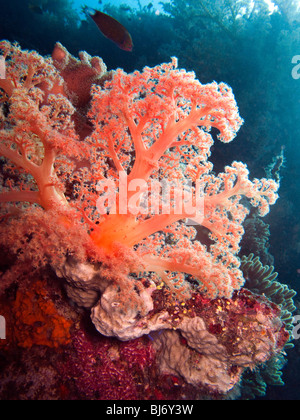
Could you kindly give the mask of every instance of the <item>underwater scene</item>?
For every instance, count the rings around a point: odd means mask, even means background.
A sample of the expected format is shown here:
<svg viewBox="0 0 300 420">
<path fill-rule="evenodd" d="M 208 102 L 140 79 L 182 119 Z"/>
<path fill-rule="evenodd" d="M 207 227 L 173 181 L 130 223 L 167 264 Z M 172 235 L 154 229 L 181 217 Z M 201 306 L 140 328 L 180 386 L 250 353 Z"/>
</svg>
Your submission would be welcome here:
<svg viewBox="0 0 300 420">
<path fill-rule="evenodd" d="M 300 116 L 300 0 L 126 0 L 10 0 L 1 4 L 0 25 L 0 400 L 88 400 L 119 401 L 106 406 L 106 414 L 142 415 L 148 412 L 133 402 L 152 402 L 151 415 L 178 414 L 195 415 L 200 400 L 300 400 Z"/>
</svg>

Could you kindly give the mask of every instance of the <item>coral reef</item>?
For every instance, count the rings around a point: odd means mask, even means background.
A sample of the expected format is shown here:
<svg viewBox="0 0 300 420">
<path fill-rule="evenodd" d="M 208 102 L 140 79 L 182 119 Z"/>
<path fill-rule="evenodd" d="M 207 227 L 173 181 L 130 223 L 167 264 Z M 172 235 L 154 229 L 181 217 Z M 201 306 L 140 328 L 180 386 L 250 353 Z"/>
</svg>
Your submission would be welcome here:
<svg viewBox="0 0 300 420">
<path fill-rule="evenodd" d="M 293 299 L 296 295 L 296 291 L 277 281 L 278 273 L 274 272 L 274 266 L 263 265 L 258 257 L 254 257 L 254 253 L 247 256 L 243 256 L 241 260 L 241 268 L 244 274 L 245 280 L 245 286 L 256 293 L 266 296 L 269 300 L 277 305 L 280 310 L 280 317 L 286 329 L 289 334 L 289 338 L 286 343 L 281 354 L 276 354 L 263 365 L 258 367 L 255 371 L 245 373 L 243 376 L 242 396 L 248 398 L 253 398 L 256 396 L 264 396 L 266 393 L 267 385 L 272 385 L 281 386 L 285 384 L 282 378 L 283 373 L 282 370 L 287 362 L 287 356 L 286 351 L 295 346 L 292 342 L 293 338 L 293 313 L 296 309 Z"/>
<path fill-rule="evenodd" d="M 269 300 L 278 305 L 281 311 L 281 318 L 284 322 L 286 327 L 290 334 L 290 338 L 292 341 L 293 317 L 293 313 L 296 309 L 293 299 L 297 293 L 296 291 L 284 284 L 277 281 L 278 273 L 274 271 L 274 266 L 263 265 L 258 257 L 254 257 L 254 253 L 248 256 L 243 256 L 241 260 L 241 268 L 244 274 L 246 280 L 245 285 L 247 288 L 256 293 L 265 295 Z M 287 348 L 292 347 L 293 343 L 288 343 Z"/>
<path fill-rule="evenodd" d="M 60 392 L 74 397 L 98 399 L 118 398 L 122 388 L 123 398 L 141 398 L 140 384 L 149 377 L 149 390 L 142 398 L 170 395 L 168 389 L 153 391 L 153 377 L 167 376 L 195 394 L 225 395 L 237 385 L 245 369 L 264 363 L 282 351 L 289 337 L 277 305 L 242 288 L 245 280 L 238 256 L 244 221 L 252 205 L 262 217 L 276 201 L 278 185 L 273 179 L 250 179 L 246 164 L 235 161 L 218 174 L 214 173 L 209 157 L 215 134 L 223 144 L 232 141 L 242 123 L 231 88 L 223 83 L 200 84 L 193 73 L 178 69 L 175 57 L 169 63 L 128 74 L 120 69 L 108 74 L 101 59 L 80 52 L 80 60 L 74 59 L 61 44 L 57 44 L 51 58 L 44 58 L 35 52 L 24 51 L 18 46 L 2 40 L 0 47 L 6 63 L 6 79 L 0 79 L 0 153 L 3 157 L 1 203 L 0 243 L 15 260 L 1 275 L 1 290 L 6 296 L 16 281 L 17 289 L 13 302 L 16 319 L 16 348 L 49 347 L 49 351 L 66 346 L 65 357 L 70 359 L 69 364 L 60 359 L 55 371 L 69 380 Z M 72 322 L 58 311 L 41 283 L 28 284 L 28 270 L 39 270 L 52 268 L 65 287 L 69 299 L 78 305 Z M 75 326 L 82 319 L 82 311 L 90 311 L 93 324 L 101 335 L 98 340 L 90 339 L 85 331 Z M 194 223 L 209 231 L 209 244 L 200 242 Z M 71 376 L 78 378 L 71 384 Z"/>
<path fill-rule="evenodd" d="M 279 308 L 272 304 L 266 299 L 255 295 L 243 289 L 233 295 L 232 299 L 216 299 L 209 302 L 200 295 L 196 295 L 184 307 L 188 315 L 177 314 L 176 328 L 166 330 L 156 335 L 154 343 L 159 352 L 160 365 L 163 370 L 183 377 L 187 382 L 204 389 L 208 388 L 211 392 L 226 394 L 239 382 L 242 374 L 246 368 L 254 369 L 256 365 L 265 362 L 285 344 L 289 337 L 279 316 L 280 312 Z"/>
<path fill-rule="evenodd" d="M 57 282 L 47 284 L 48 292 L 45 296 L 45 302 L 54 306 L 60 311 L 60 324 L 63 320 L 73 324 L 58 348 L 46 342 L 42 342 L 33 332 L 31 337 L 37 337 L 33 347 L 23 346 L 23 342 L 15 340 L 9 342 L 9 351 L 0 350 L 0 368 L 1 372 L 0 393 L 1 398 L 18 399 L 150 399 L 225 398 L 233 392 L 238 396 L 242 377 L 244 385 L 250 374 L 246 367 L 264 366 L 260 369 L 261 375 L 267 370 L 265 361 L 279 354 L 289 336 L 280 319 L 280 308 L 261 297 L 243 289 L 235 293 L 232 299 L 219 298 L 210 301 L 199 294 L 195 295 L 183 305 L 171 305 L 168 309 L 169 328 L 145 335 L 137 339 L 122 342 L 99 334 L 90 324 L 86 313 L 69 308 L 69 303 L 65 300 Z M 155 312 L 164 306 L 166 290 L 162 289 L 155 291 L 157 295 Z M 46 331 L 51 332 L 51 324 L 44 327 L 41 338 Z M 46 286 L 44 282 L 36 284 L 44 290 Z M 13 334 L 10 330 L 8 335 L 12 340 Z M 51 301 L 56 296 L 54 305 Z"/>
<path fill-rule="evenodd" d="M 120 345 L 117 341 L 111 341 L 86 335 L 81 331 L 76 335 L 73 341 L 76 357 L 70 360 L 64 368 L 68 377 L 76 376 L 80 378 L 77 384 L 78 390 L 84 389 L 87 398 L 94 398 L 98 391 L 98 398 L 114 398 L 118 393 L 118 386 L 122 386 L 123 398 L 134 399 L 140 395 L 134 386 L 136 382 L 131 375 L 145 378 L 141 381 L 147 384 L 148 391 L 153 393 L 151 375 L 155 375 L 157 379 L 162 375 L 168 375 L 177 378 L 177 384 L 184 382 L 193 388 L 199 397 L 205 395 L 224 396 L 238 384 L 244 371 L 248 367 L 253 368 L 267 360 L 283 346 L 288 336 L 279 317 L 280 309 L 266 299 L 255 295 L 245 290 L 241 290 L 230 299 L 221 298 L 210 301 L 197 294 L 180 307 L 171 307 L 166 315 L 169 325 L 164 331 L 152 332 L 147 340 L 145 335 L 139 340 L 127 341 Z M 116 381 L 116 386 L 112 389 L 106 382 Z M 101 363 L 101 370 L 95 367 Z M 130 368 L 130 374 L 125 370 Z M 107 394 L 113 392 L 117 394 Z"/>
</svg>

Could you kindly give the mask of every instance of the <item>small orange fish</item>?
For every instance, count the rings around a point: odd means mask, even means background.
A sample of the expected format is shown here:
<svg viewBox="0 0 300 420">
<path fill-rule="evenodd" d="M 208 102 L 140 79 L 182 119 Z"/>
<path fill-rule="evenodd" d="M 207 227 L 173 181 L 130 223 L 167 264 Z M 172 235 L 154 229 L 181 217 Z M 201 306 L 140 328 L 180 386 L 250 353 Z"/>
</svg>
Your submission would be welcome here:
<svg viewBox="0 0 300 420">
<path fill-rule="evenodd" d="M 126 51 L 132 51 L 133 45 L 131 36 L 125 27 L 119 22 L 117 20 L 106 14 L 89 7 L 85 6 L 83 9 L 84 13 L 91 17 L 94 21 L 103 35 L 118 45 L 118 47 Z"/>
</svg>

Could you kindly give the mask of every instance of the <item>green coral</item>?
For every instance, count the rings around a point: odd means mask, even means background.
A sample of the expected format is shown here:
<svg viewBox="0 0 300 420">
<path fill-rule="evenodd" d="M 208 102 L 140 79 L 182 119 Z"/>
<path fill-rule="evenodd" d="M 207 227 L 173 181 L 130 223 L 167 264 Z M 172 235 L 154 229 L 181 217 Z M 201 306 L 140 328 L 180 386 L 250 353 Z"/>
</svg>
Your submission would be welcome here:
<svg viewBox="0 0 300 420">
<path fill-rule="evenodd" d="M 259 257 L 260 261 L 264 264 L 273 264 L 273 258 L 268 251 L 269 249 L 269 240 L 270 234 L 269 225 L 258 216 L 257 212 L 255 212 L 251 214 L 251 216 L 247 217 L 243 225 L 245 232 L 240 244 L 241 248 L 241 255 L 246 255 L 250 252 Z"/>
<path fill-rule="evenodd" d="M 272 266 L 262 264 L 258 257 L 254 257 L 254 253 L 247 256 L 243 256 L 241 260 L 241 271 L 242 269 L 246 281 L 245 286 L 253 292 L 259 294 L 263 294 L 270 300 L 281 308 L 281 318 L 284 322 L 287 330 L 289 331 L 292 340 L 293 320 L 293 313 L 296 309 L 293 299 L 297 292 L 286 285 L 276 281 L 278 273 L 274 271 L 274 267 Z M 293 347 L 292 343 L 288 342 L 285 347 L 285 349 Z"/>
<path fill-rule="evenodd" d="M 277 281 L 278 273 L 274 271 L 274 266 L 263 265 L 258 257 L 254 257 L 254 253 L 247 256 L 243 256 L 241 260 L 241 269 L 243 272 L 245 280 L 245 287 L 249 289 L 253 292 L 261 295 L 263 294 L 271 301 L 281 308 L 281 318 L 290 334 L 290 340 L 285 344 L 284 351 L 294 346 L 291 341 L 293 337 L 292 333 L 293 329 L 293 317 L 292 313 L 296 310 L 293 299 L 296 294 L 296 291 Z M 275 356 L 252 372 L 248 370 L 243 376 L 242 383 L 242 398 L 253 398 L 256 396 L 264 396 L 266 393 L 267 385 L 275 385 L 277 386 L 284 385 L 282 378 L 282 369 L 286 363 L 286 353 L 285 352 Z"/>
<path fill-rule="evenodd" d="M 244 373 L 242 380 L 242 388 L 241 395 L 243 399 L 252 399 L 256 397 L 262 397 L 266 395 L 267 387 L 268 385 L 277 386 L 283 386 L 284 384 L 282 377 L 283 374 L 282 369 L 286 363 L 286 359 L 282 353 L 272 358 L 255 370 L 254 371 L 248 370 Z"/>
</svg>

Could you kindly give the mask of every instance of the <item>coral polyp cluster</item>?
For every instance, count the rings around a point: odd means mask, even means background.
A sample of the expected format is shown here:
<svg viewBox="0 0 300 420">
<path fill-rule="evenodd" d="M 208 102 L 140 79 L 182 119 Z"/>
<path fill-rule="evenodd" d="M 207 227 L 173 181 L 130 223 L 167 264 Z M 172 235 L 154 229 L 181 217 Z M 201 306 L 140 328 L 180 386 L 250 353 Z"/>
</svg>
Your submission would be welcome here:
<svg viewBox="0 0 300 420">
<path fill-rule="evenodd" d="M 120 69 L 109 73 L 101 59 L 81 52 L 76 60 L 60 43 L 56 44 L 52 57 L 44 57 L 3 40 L 0 47 L 6 66 L 6 79 L 0 79 L 0 118 L 1 194 L 0 244 L 9 257 L 2 270 L 0 288 L 4 308 L 11 304 L 16 321 L 9 328 L 15 338 L 10 344 L 16 353 L 24 348 L 19 364 L 26 367 L 28 351 L 32 350 L 30 364 L 37 363 L 43 352 L 53 361 L 48 375 L 52 388 L 51 397 L 106 399 L 111 398 L 183 398 L 187 395 L 200 398 L 203 394 L 224 397 L 239 385 L 244 372 L 266 362 L 281 353 L 290 336 L 285 326 L 281 309 L 270 301 L 243 288 L 245 278 L 239 254 L 244 222 L 251 206 L 256 208 L 258 216 L 265 216 L 277 199 L 278 183 L 271 179 L 250 179 L 246 163 L 234 161 L 217 174 L 209 160 L 215 136 L 225 144 L 233 140 L 242 123 L 231 87 L 223 83 L 201 84 L 192 72 L 178 69 L 176 60 L 129 74 Z M 206 240 L 201 240 L 195 224 L 208 231 Z M 34 395 L 46 395 L 37 378 Z M 8 354 L 7 381 L 10 369 L 17 371 Z M 34 276 L 52 280 L 45 283 L 33 282 Z M 5 394 L 9 388 L 6 381 L 0 393 Z M 83 322 L 89 314 L 91 323 Z M 17 389 L 24 389 L 22 380 Z"/>
</svg>

